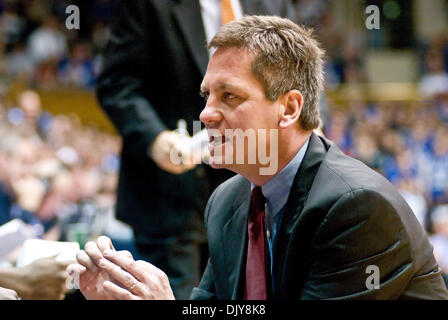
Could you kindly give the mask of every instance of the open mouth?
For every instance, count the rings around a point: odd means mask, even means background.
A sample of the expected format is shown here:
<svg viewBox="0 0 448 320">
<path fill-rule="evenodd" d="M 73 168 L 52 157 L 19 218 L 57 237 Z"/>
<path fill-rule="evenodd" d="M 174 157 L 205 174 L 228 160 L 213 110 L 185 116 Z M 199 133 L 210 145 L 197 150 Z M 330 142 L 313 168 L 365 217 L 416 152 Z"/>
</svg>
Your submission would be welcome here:
<svg viewBox="0 0 448 320">
<path fill-rule="evenodd" d="M 209 138 L 209 143 L 213 145 L 213 146 L 217 146 L 218 145 L 223 144 L 229 141 L 230 139 L 223 135 L 218 137 L 213 135 L 212 134 Z"/>
<path fill-rule="evenodd" d="M 225 143 L 229 142 L 231 140 L 224 135 L 220 135 L 216 134 L 214 135 L 210 135 L 209 138 L 209 143 L 208 147 L 211 157 L 214 157 L 215 155 L 215 148 L 220 148 L 224 147 Z M 224 148 L 219 152 L 222 156 L 224 153 Z"/>
</svg>

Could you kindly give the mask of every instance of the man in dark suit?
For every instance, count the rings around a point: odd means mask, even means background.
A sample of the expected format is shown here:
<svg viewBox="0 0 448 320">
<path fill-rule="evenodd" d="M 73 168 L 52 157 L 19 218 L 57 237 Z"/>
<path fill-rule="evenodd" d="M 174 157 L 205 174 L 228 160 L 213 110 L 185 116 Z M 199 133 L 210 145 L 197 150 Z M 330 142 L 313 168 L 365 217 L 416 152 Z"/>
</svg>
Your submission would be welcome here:
<svg viewBox="0 0 448 320">
<path fill-rule="evenodd" d="M 323 87 L 323 52 L 309 30 L 304 29 L 286 19 L 275 17 L 249 16 L 222 27 L 209 45 L 216 49 L 201 85 L 201 92 L 207 102 L 199 118 L 205 123 L 210 137 L 210 165 L 215 168 L 227 168 L 239 174 L 219 186 L 209 199 L 205 214 L 209 247 L 209 261 L 199 286 L 192 291 L 191 299 L 448 299 L 448 293 L 424 231 L 405 201 L 388 181 L 362 163 L 347 156 L 332 142 L 313 133 L 320 123 L 317 102 Z M 148 263 L 134 260 L 129 254 L 114 251 L 107 238 L 100 238 L 97 243 L 91 242 L 77 256 L 80 265 L 73 265 L 69 273 L 79 272 L 81 291 L 89 298 L 146 299 L 172 299 L 173 295 L 163 271 Z M 98 277 L 99 271 L 104 274 L 106 280 Z M 97 290 L 99 281 L 105 290 Z M 244 135 L 237 135 L 237 130 L 244 130 Z M 256 160 L 249 160 L 256 152 Z M 241 144 L 240 138 L 249 142 Z"/>
<path fill-rule="evenodd" d="M 98 97 L 101 105 L 123 138 L 116 213 L 119 219 L 129 224 L 134 230 L 137 248 L 141 258 L 162 267 L 167 272 L 177 298 L 187 298 L 193 286 L 198 284 L 200 276 L 200 243 L 204 243 L 203 212 L 207 199 L 216 186 L 232 175 L 227 173 L 210 170 L 208 166 L 175 165 L 169 160 L 170 147 L 183 143 L 186 139 L 176 132 L 178 120 L 184 119 L 191 135 L 193 120 L 197 120 L 204 103 L 198 93 L 198 89 L 205 72 L 209 57 L 206 45 L 207 41 L 219 28 L 221 21 L 220 9 L 222 5 L 231 3 L 236 17 L 246 14 L 269 14 L 291 17 L 293 11 L 289 0 L 217 0 L 211 1 L 189 0 L 133 0 L 119 2 L 116 8 L 116 16 L 112 20 L 110 40 L 105 55 L 105 67 L 98 81 Z"/>
</svg>

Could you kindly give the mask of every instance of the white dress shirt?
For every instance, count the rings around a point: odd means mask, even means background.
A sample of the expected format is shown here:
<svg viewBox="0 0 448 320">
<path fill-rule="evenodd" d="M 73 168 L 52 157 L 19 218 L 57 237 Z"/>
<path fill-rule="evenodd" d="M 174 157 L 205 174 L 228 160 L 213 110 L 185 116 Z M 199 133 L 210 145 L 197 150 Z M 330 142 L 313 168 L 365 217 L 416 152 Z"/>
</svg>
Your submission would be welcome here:
<svg viewBox="0 0 448 320">
<path fill-rule="evenodd" d="M 201 14 L 206 36 L 207 43 L 209 43 L 213 37 L 217 32 L 221 26 L 221 13 L 220 0 L 200 0 Z M 235 19 L 239 19 L 243 16 L 243 12 L 242 7 L 239 0 L 231 0 L 231 4 L 235 15 Z M 210 57 L 212 52 L 209 52 Z"/>
</svg>

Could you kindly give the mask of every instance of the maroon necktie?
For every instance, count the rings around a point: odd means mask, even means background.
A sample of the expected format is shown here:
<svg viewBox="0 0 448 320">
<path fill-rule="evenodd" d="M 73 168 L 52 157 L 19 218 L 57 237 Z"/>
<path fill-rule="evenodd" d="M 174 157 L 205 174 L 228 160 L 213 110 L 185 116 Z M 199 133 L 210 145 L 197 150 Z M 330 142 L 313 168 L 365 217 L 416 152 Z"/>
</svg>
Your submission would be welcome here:
<svg viewBox="0 0 448 320">
<path fill-rule="evenodd" d="M 267 248 L 265 222 L 265 212 L 264 214 L 266 200 L 261 191 L 261 187 L 258 186 L 253 189 L 252 194 L 251 206 L 249 214 L 248 227 L 248 244 L 246 268 L 246 278 L 244 297 L 245 300 L 267 300 L 266 277 L 266 259 L 270 257 L 266 256 Z"/>
</svg>

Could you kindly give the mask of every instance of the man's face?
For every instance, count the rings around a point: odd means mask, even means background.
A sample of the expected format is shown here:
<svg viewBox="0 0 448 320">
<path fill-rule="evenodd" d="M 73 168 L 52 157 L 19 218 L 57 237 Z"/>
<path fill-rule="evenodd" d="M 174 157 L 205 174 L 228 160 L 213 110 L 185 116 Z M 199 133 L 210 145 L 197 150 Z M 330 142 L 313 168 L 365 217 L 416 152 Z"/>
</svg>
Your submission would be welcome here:
<svg viewBox="0 0 448 320">
<path fill-rule="evenodd" d="M 214 54 L 210 60 L 206 74 L 201 85 L 201 92 L 206 99 L 206 105 L 200 115 L 200 119 L 205 125 L 209 134 L 210 165 L 215 168 L 227 168 L 238 173 L 243 173 L 253 167 L 253 162 L 248 161 L 248 154 L 254 156 L 254 152 L 260 156 L 260 145 L 264 145 L 265 150 L 269 155 L 271 141 L 270 136 L 271 129 L 278 129 L 280 109 L 280 103 L 267 100 L 261 83 L 256 79 L 251 70 L 254 55 L 244 48 L 219 48 Z M 230 139 L 228 133 L 238 129 L 246 133 L 253 133 L 257 135 L 258 147 L 256 142 L 248 138 L 245 139 L 244 148 L 244 162 L 240 163 L 236 160 L 237 152 L 242 152 L 241 148 L 235 145 L 235 139 Z M 233 147 L 233 159 L 229 159 L 228 147 Z M 222 136 L 222 140 L 216 138 L 216 129 Z M 260 133 L 259 129 L 266 129 L 266 134 Z M 259 163 L 260 158 L 258 155 L 256 162 Z"/>
</svg>

